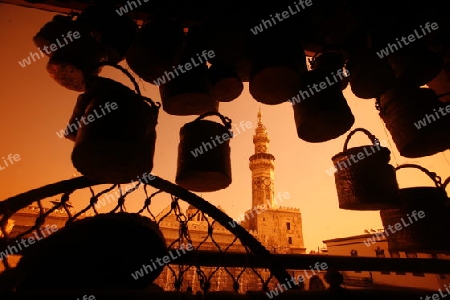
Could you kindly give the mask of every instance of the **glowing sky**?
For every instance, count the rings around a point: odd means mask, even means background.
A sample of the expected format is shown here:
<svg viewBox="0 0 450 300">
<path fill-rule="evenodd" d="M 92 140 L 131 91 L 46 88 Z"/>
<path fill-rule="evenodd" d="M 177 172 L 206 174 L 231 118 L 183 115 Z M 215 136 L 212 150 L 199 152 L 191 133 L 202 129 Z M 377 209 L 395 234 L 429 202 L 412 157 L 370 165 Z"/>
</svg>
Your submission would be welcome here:
<svg viewBox="0 0 450 300">
<path fill-rule="evenodd" d="M 22 192 L 71 177 L 76 172 L 70 158 L 73 142 L 60 138 L 54 133 L 65 128 L 79 93 L 65 89 L 52 80 L 45 69 L 48 58 L 44 57 L 22 69 L 18 62 L 37 50 L 32 41 L 34 34 L 55 14 L 0 3 L 0 58 L 1 62 L 0 81 L 0 158 L 13 154 L 20 154 L 20 160 L 0 171 L 0 200 Z M 231 140 L 232 182 L 228 189 L 201 195 L 207 200 L 220 207 L 232 217 L 236 218 L 251 206 L 251 174 L 248 167 L 249 157 L 254 151 L 252 139 L 257 122 L 257 111 L 261 108 L 263 121 L 271 137 L 270 151 L 275 157 L 275 193 L 288 191 L 291 197 L 281 202 L 283 206 L 300 208 L 302 213 L 304 241 L 308 251 L 322 245 L 322 240 L 360 234 L 366 229 L 382 227 L 378 211 L 367 212 L 340 210 L 338 206 L 334 177 L 327 175 L 326 170 L 332 166 L 331 157 L 342 150 L 346 135 L 324 143 L 313 144 L 300 140 L 296 134 L 292 106 L 288 103 L 272 106 L 260 104 L 251 97 L 246 82 L 244 91 L 239 98 L 229 103 L 220 103 L 220 112 L 232 119 L 234 124 L 251 122 L 253 127 L 239 133 Z M 444 179 L 450 175 L 449 151 L 425 158 L 409 159 L 399 155 L 374 106 L 374 100 L 357 99 L 348 88 L 343 92 L 356 118 L 355 127 L 365 127 L 381 140 L 386 140 L 391 152 L 391 164 L 395 166 L 405 163 L 417 163 L 435 172 Z M 174 183 L 175 178 L 180 127 L 193 120 L 195 116 L 182 117 L 169 115 L 161 109 L 157 127 L 157 139 L 153 173 Z M 417 170 L 403 170 L 398 172 L 400 187 L 417 186 L 432 186 L 431 180 Z M 143 94 L 157 101 L 161 100 L 157 87 L 140 80 L 140 86 Z M 129 80 L 118 71 L 106 67 L 100 75 L 117 80 L 129 86 Z M 370 144 L 363 134 L 358 134 L 351 140 L 350 147 Z M 71 202 L 77 207 L 78 203 L 76 199 Z M 133 204 L 126 207 L 133 211 Z"/>
</svg>

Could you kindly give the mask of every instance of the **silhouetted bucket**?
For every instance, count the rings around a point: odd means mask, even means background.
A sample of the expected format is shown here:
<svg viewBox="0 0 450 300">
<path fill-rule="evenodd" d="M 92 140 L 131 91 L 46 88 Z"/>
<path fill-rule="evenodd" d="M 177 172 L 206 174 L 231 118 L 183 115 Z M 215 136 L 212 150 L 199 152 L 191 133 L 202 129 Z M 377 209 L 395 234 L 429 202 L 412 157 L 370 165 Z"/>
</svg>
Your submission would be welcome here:
<svg viewBox="0 0 450 300">
<path fill-rule="evenodd" d="M 394 168 L 389 164 L 390 158 L 390 153 L 389 149 L 381 146 L 378 139 L 368 131 L 362 128 L 357 128 L 350 132 L 344 144 L 343 152 L 339 153 L 332 157 L 333 164 L 336 171 L 334 175 L 340 209 L 359 210 L 376 210 L 392 208 L 397 208 L 400 206 L 397 181 Z M 374 145 L 356 147 L 348 149 L 348 144 L 352 135 L 359 131 L 365 133 L 371 140 Z"/>
<path fill-rule="evenodd" d="M 139 29 L 135 21 L 126 15 L 120 15 L 116 12 L 116 8 L 109 3 L 104 3 L 100 4 L 95 4 L 88 7 L 81 13 L 77 19 L 77 23 L 87 30 L 93 32 L 96 39 L 103 47 L 107 55 L 107 61 L 110 63 L 115 64 L 123 60 L 131 44 L 137 35 Z"/>
<path fill-rule="evenodd" d="M 211 85 L 208 78 L 208 70 L 205 57 L 209 57 L 201 39 L 201 32 L 196 28 L 189 28 L 181 58 L 177 60 L 175 68 L 181 65 L 184 66 L 190 65 L 190 70 L 186 67 L 185 72 L 177 71 L 173 69 L 166 76 L 167 81 L 163 84 L 159 86 L 163 110 L 169 114 L 176 115 L 198 115 L 218 110 L 219 102 L 212 97 Z M 201 56 L 204 52 L 206 56 Z"/>
<path fill-rule="evenodd" d="M 444 65 L 441 71 L 440 72 L 434 79 L 427 83 L 427 86 L 433 90 L 434 90 L 437 95 L 438 93 L 439 100 L 445 102 L 450 102 L 450 57 L 446 57 L 444 58 L 445 62 Z"/>
<path fill-rule="evenodd" d="M 233 66 L 241 81 L 244 82 L 249 82 L 250 67 L 249 48 L 249 35 L 251 34 L 249 30 L 249 14 L 246 13 L 246 10 L 243 6 L 242 9 L 229 11 L 220 10 L 212 14 L 205 20 L 203 28 L 206 49 L 212 49 L 217 56 L 213 60 L 209 60 L 209 63 L 214 64 L 217 59 L 226 65 Z"/>
<path fill-rule="evenodd" d="M 50 51 L 51 44 L 57 44 L 57 38 L 61 43 L 63 40 L 63 36 L 65 37 L 69 32 L 73 32 L 77 31 L 78 27 L 73 19 L 77 14 L 70 14 L 68 15 L 57 15 L 53 17 L 52 21 L 46 23 L 33 38 L 34 44 L 46 55 L 50 57 L 54 54 L 54 51 Z M 44 47 L 46 47 L 50 50 L 45 51 Z"/>
<path fill-rule="evenodd" d="M 144 290 L 164 271 L 164 267 L 154 265 L 158 258 L 169 257 L 166 241 L 157 223 L 149 218 L 135 213 L 117 212 L 119 213 L 101 213 L 71 222 L 56 231 L 46 238 L 37 238 L 41 241 L 30 251 L 23 251 L 18 267 L 25 274 L 18 285 L 16 290 L 27 293 L 41 293 L 48 289 L 48 278 L 52 277 L 52 281 L 56 284 L 51 290 L 58 294 L 64 291 L 96 290 L 102 293 L 111 290 L 119 290 L 130 291 L 138 289 Z M 136 279 L 129 275 L 141 269 L 143 264 L 147 264 L 146 269 L 149 273 L 142 276 L 136 275 Z M 122 256 L 128 258 L 117 264 L 110 263 Z M 124 233 L 119 242 L 116 236 L 120 233 Z M 92 251 L 102 254 L 98 256 L 92 255 Z M 73 221 L 71 217 L 69 221 Z"/>
<path fill-rule="evenodd" d="M 180 130 L 180 143 L 178 149 L 178 164 L 176 178 L 176 183 L 186 189 L 198 192 L 210 192 L 219 190 L 227 187 L 232 183 L 231 171 L 230 150 L 229 141 L 233 135 L 231 131 L 231 120 L 216 112 L 212 112 L 200 116 L 193 121 L 184 125 Z M 215 115 L 220 117 L 224 125 L 208 120 L 201 120 L 205 117 Z"/>
<path fill-rule="evenodd" d="M 101 45 L 88 33 L 84 31 L 79 27 L 79 37 L 58 48 L 50 58 L 47 64 L 46 68 L 50 76 L 59 84 L 68 89 L 81 92 L 85 90 L 85 80 L 87 76 L 99 74 L 100 70 L 101 69 L 96 66 L 106 58 Z"/>
<path fill-rule="evenodd" d="M 358 31 L 359 19 L 357 11 L 348 5 L 339 4 L 331 1 L 331 2 L 314 3 L 308 10 L 309 19 L 308 20 L 314 34 L 313 39 L 323 45 L 329 45 L 331 46 L 342 45 L 348 42 Z"/>
<path fill-rule="evenodd" d="M 391 67 L 386 59 L 382 59 L 372 51 L 352 53 L 346 64 L 346 68 L 350 73 L 350 84 L 352 92 L 359 98 L 368 99 L 376 98 L 389 89 L 395 82 L 395 74 Z"/>
<path fill-rule="evenodd" d="M 156 127 L 159 108 L 159 103 L 154 103 L 151 99 L 141 96 L 138 85 L 127 71 L 121 67 L 112 65 L 124 72 L 133 82 L 137 93 L 119 83 L 111 81 L 103 87 L 104 92 L 95 96 L 86 109 L 84 116 L 88 122 L 80 127 L 72 154 L 72 161 L 74 166 L 80 173 L 93 180 L 108 183 L 123 183 L 132 181 L 146 173 L 150 173 L 153 167 L 153 160 L 156 138 Z"/>
<path fill-rule="evenodd" d="M 77 133 L 80 126 L 78 122 L 82 122 L 81 119 L 84 115 L 86 109 L 95 95 L 94 93 L 83 93 L 78 96 L 76 104 L 73 110 L 72 116 L 70 118 L 67 126 L 65 130 L 67 134 L 64 137 L 74 142 L 76 141 Z"/>
<path fill-rule="evenodd" d="M 239 97 L 243 90 L 243 84 L 236 72 L 235 68 L 233 66 L 219 63 L 220 62 L 215 62 L 208 68 L 208 74 L 212 89 L 212 95 L 215 100 L 222 102 L 229 102 Z"/>
<path fill-rule="evenodd" d="M 86 87 L 86 91 L 78 96 L 76 104 L 73 111 L 66 128 L 67 135 L 64 136 L 75 143 L 78 130 L 80 128 L 83 121 L 82 118 L 85 114 L 86 109 L 94 98 L 98 96 L 113 95 L 116 93 L 125 94 L 129 93 L 129 88 L 113 80 L 106 78 L 100 77 L 94 76 L 96 77 L 90 77 Z"/>
<path fill-rule="evenodd" d="M 439 101 L 434 91 L 430 89 L 417 87 L 409 85 L 400 82 L 398 85 L 382 95 L 379 99 L 380 115 L 391 135 L 400 154 L 405 157 L 414 158 L 433 155 L 450 148 L 450 116 L 446 116 L 440 113 L 439 109 L 443 107 L 445 112 L 445 105 Z"/>
<path fill-rule="evenodd" d="M 172 67 L 179 58 L 183 44 L 184 33 L 180 24 L 176 21 L 166 18 L 154 18 L 152 19 L 147 19 L 142 26 L 134 42 L 133 42 L 126 55 L 126 62 L 135 73 L 144 80 L 152 84 L 167 71 L 173 71 Z"/>
<path fill-rule="evenodd" d="M 321 69 L 326 70 L 331 74 L 331 72 L 336 73 L 339 69 L 343 73 L 343 68 L 345 64 L 345 60 L 342 53 L 330 51 L 328 52 L 319 53 L 310 60 L 311 68 L 313 70 Z M 344 77 L 339 80 L 341 85 L 341 89 L 344 90 L 348 85 L 349 81 L 349 77 Z"/>
<path fill-rule="evenodd" d="M 218 111 L 219 103 L 211 94 L 211 86 L 208 79 L 206 63 L 191 69 L 188 73 L 182 74 L 167 82 L 159 87 L 163 109 L 168 114 L 181 116 L 186 115 L 199 115 L 211 111 Z"/>
<path fill-rule="evenodd" d="M 421 86 L 429 82 L 438 75 L 442 68 L 443 64 L 443 60 L 440 55 L 428 49 L 425 44 L 414 44 L 392 53 L 388 56 L 388 60 L 392 67 L 397 77 L 416 85 Z"/>
<path fill-rule="evenodd" d="M 446 238 L 450 232 L 447 225 L 450 211 L 447 204 L 448 200 L 445 190 L 445 186 L 440 183 L 440 177 L 424 168 L 413 164 L 405 164 L 396 168 L 396 170 L 412 167 L 421 170 L 429 176 L 433 181 L 437 187 L 413 187 L 400 189 L 400 200 L 403 206 L 398 209 L 381 210 L 380 214 L 384 228 L 388 234 L 387 238 L 389 250 L 415 252 L 450 252 L 450 241 Z M 390 226 L 396 229 L 395 233 L 386 229 Z M 400 224 L 399 229 L 395 224 Z"/>
<path fill-rule="evenodd" d="M 313 70 L 303 74 L 302 79 L 302 85 L 300 91 L 297 91 L 297 99 L 290 100 L 293 104 L 294 116 L 298 137 L 308 142 L 317 143 L 327 141 L 338 137 L 348 131 L 354 124 L 354 117 L 343 95 L 340 84 L 338 80 L 334 81 L 332 74 L 325 70 Z M 324 82 L 326 83 L 326 87 L 318 91 L 314 91 L 311 87 L 315 84 L 319 85 Z"/>
<path fill-rule="evenodd" d="M 304 50 L 298 37 L 293 37 L 290 32 L 284 32 L 280 30 L 284 28 L 288 30 L 283 23 L 281 23 L 255 36 L 250 39 L 250 52 L 252 59 L 250 71 L 249 90 L 253 98 L 259 102 L 270 105 L 277 105 L 285 102 L 297 94 L 302 82 L 301 79 L 301 74 L 307 71 Z"/>
</svg>

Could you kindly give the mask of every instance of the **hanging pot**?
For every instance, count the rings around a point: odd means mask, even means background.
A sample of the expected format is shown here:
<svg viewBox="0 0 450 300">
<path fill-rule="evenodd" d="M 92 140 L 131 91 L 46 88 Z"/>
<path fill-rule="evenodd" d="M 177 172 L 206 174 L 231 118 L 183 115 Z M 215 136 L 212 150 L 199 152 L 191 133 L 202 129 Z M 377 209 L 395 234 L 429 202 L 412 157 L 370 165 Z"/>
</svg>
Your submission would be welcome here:
<svg viewBox="0 0 450 300">
<path fill-rule="evenodd" d="M 317 53 L 317 55 L 313 57 L 310 61 L 312 71 L 313 70 L 321 69 L 326 70 L 331 74 L 332 72 L 336 73 L 340 70 L 343 73 L 343 68 L 345 64 L 345 60 L 343 54 L 339 52 L 331 51 L 326 51 L 328 52 Z M 343 91 L 348 85 L 349 81 L 349 77 L 343 77 L 339 79 L 340 84 Z"/>
<path fill-rule="evenodd" d="M 100 72 L 99 63 L 105 60 L 106 58 L 102 45 L 98 43 L 90 32 L 76 23 L 73 28 L 71 38 L 63 39 L 64 43 L 58 41 L 58 46 L 48 61 L 46 68 L 50 76 L 59 84 L 68 89 L 81 92 L 85 90 L 85 80 L 87 76 L 95 75 Z"/>
<path fill-rule="evenodd" d="M 196 28 L 190 28 L 186 38 L 183 52 L 180 60 L 176 62 L 177 67 L 173 68 L 170 76 L 166 75 L 167 81 L 163 84 L 159 86 L 163 110 L 169 114 L 176 115 L 199 115 L 211 111 L 217 111 L 220 103 L 211 95 L 211 85 L 208 78 L 208 69 L 205 57 L 214 56 L 213 52 L 205 50 L 201 40 L 200 31 Z M 184 65 L 185 72 L 179 72 L 174 69 Z"/>
<path fill-rule="evenodd" d="M 53 44 L 58 45 L 58 40 L 59 43 L 64 42 L 63 38 L 70 32 L 74 32 L 80 29 L 79 28 L 74 21 L 74 17 L 79 14 L 73 13 L 67 15 L 57 15 L 53 17 L 52 21 L 46 23 L 33 38 L 33 43 L 38 47 L 41 52 L 50 57 L 54 54 L 54 51 L 46 50 Z"/>
<path fill-rule="evenodd" d="M 140 77 L 151 84 L 160 85 L 157 80 L 165 74 L 164 72 L 173 71 L 172 67 L 180 55 L 183 43 L 184 33 L 181 26 L 178 22 L 167 17 L 154 17 L 146 20 L 140 29 L 136 38 L 129 49 L 126 55 L 126 61 L 130 68 Z"/>
<path fill-rule="evenodd" d="M 340 209 L 359 210 L 376 210 L 399 207 L 398 194 L 398 186 L 396 181 L 395 170 L 389 163 L 390 159 L 390 153 L 389 149 L 381 146 L 378 139 L 368 131 L 362 128 L 357 128 L 349 133 L 344 144 L 343 152 L 339 153 L 332 157 L 335 170 L 335 181 Z M 373 145 L 356 147 L 347 149 L 351 137 L 358 131 L 365 133 L 372 140 Z"/>
<path fill-rule="evenodd" d="M 66 138 L 74 142 L 76 141 L 78 130 L 83 122 L 83 117 L 87 108 L 93 99 L 98 96 L 113 95 L 116 93 L 126 94 L 130 92 L 129 88 L 113 80 L 107 78 L 99 77 L 95 76 L 90 78 L 86 86 L 86 91 L 78 96 L 77 101 L 70 118 L 67 126 L 65 130 L 65 138 Z"/>
<path fill-rule="evenodd" d="M 249 90 L 253 98 L 259 102 L 270 105 L 275 105 L 283 103 L 296 95 L 301 85 L 301 74 L 307 71 L 305 54 L 302 46 L 301 41 L 297 35 L 297 29 L 294 30 L 289 26 L 290 18 L 281 23 L 253 36 L 249 40 L 249 47 L 252 59 L 250 71 Z"/>
<path fill-rule="evenodd" d="M 88 31 L 93 32 L 97 40 L 103 47 L 109 63 L 115 64 L 124 59 L 126 53 L 137 34 L 139 28 L 133 19 L 125 15 L 120 15 L 116 12 L 116 8 L 109 3 L 102 3 L 100 4 L 95 4 L 88 7 L 78 16 L 77 23 Z"/>
<path fill-rule="evenodd" d="M 399 84 L 382 95 L 378 100 L 378 104 L 380 111 L 380 115 L 391 135 L 401 155 L 405 157 L 412 158 L 422 157 L 432 155 L 450 148 L 450 117 L 437 112 L 442 108 L 445 114 L 445 107 L 438 99 L 433 90 L 429 89 L 416 87 L 411 85 L 399 82 Z"/>
<path fill-rule="evenodd" d="M 444 59 L 445 62 L 443 67 L 439 74 L 433 79 L 431 81 L 427 83 L 427 86 L 437 93 L 438 95 L 442 95 L 443 96 L 439 96 L 439 100 L 445 102 L 450 102 L 450 56 L 446 56 Z"/>
<path fill-rule="evenodd" d="M 94 97 L 86 109 L 84 116 L 88 123 L 83 122 L 78 130 L 76 141 L 72 154 L 72 161 L 74 166 L 80 173 L 93 180 L 110 183 L 123 183 L 132 181 L 146 173 L 150 173 L 153 167 L 153 158 L 155 149 L 157 116 L 160 104 L 153 101 L 141 95 L 137 84 L 129 73 L 119 65 L 110 65 L 121 70 L 133 81 L 137 93 L 119 83 L 109 80 L 103 82 L 103 92 Z M 100 83 L 94 77 L 94 85 Z"/>
<path fill-rule="evenodd" d="M 212 112 L 201 115 L 193 121 L 184 125 L 180 130 L 180 142 L 178 150 L 178 164 L 176 178 L 176 183 L 186 189 L 198 192 L 211 192 L 226 188 L 232 183 L 229 140 L 233 135 L 231 128 L 231 120 L 217 112 Z M 207 120 L 202 120 L 204 117 L 213 115 L 219 116 L 224 125 Z"/>
<path fill-rule="evenodd" d="M 250 15 L 244 6 L 240 10 L 233 9 L 229 11 L 221 9 L 211 15 L 205 20 L 203 28 L 206 49 L 212 49 L 216 55 L 216 58 L 226 65 L 233 67 L 242 82 L 249 82 L 250 67 L 249 44 L 249 20 Z M 214 60 L 209 60 L 210 64 L 214 64 Z"/>
<path fill-rule="evenodd" d="M 440 55 L 428 49 L 427 45 L 424 43 L 415 42 L 415 43 L 392 53 L 388 56 L 388 60 L 392 67 L 397 77 L 416 85 L 421 86 L 429 82 L 439 74 L 443 66 L 443 60 Z"/>
<path fill-rule="evenodd" d="M 308 19 L 306 24 L 310 25 L 314 34 L 312 38 L 316 41 L 321 41 L 318 43 L 332 46 L 343 45 L 358 33 L 358 26 L 360 22 L 359 20 L 357 11 L 349 5 L 344 4 L 332 1 L 325 1 L 327 2 L 315 3 L 308 10 Z"/>
<path fill-rule="evenodd" d="M 445 238 L 450 232 L 446 222 L 450 216 L 450 210 L 446 204 L 448 200 L 445 190 L 445 186 L 441 184 L 440 177 L 424 168 L 420 166 L 412 164 L 405 164 L 396 168 L 396 170 L 404 168 L 415 168 L 421 170 L 433 180 L 435 187 L 418 187 L 404 188 L 399 190 L 400 196 L 400 200 L 402 204 L 401 208 L 395 209 L 381 210 L 380 215 L 384 228 L 395 227 L 396 232 L 385 230 L 388 234 L 387 238 L 389 250 L 422 252 L 450 252 L 450 241 Z M 396 226 L 396 224 L 400 224 L 400 227 Z"/>
<path fill-rule="evenodd" d="M 297 91 L 297 95 L 289 100 L 293 104 L 294 116 L 298 137 L 308 142 L 315 143 L 327 141 L 338 137 L 348 131 L 354 124 L 354 117 L 344 97 L 337 76 L 336 79 L 327 70 L 313 70 L 303 74 L 302 79 L 301 91 Z M 314 84 L 319 91 L 313 89 Z"/>
<path fill-rule="evenodd" d="M 49 278 L 52 278 L 52 292 L 59 294 L 68 292 L 74 295 L 86 290 L 94 290 L 101 293 L 113 290 L 133 290 L 146 289 L 165 269 L 153 261 L 168 256 L 166 241 L 157 223 L 147 217 L 134 213 L 119 212 L 98 214 L 71 222 L 45 238 L 38 238 L 40 241 L 22 253 L 23 255 L 17 265 L 16 273 L 20 274 L 17 290 L 21 292 L 32 293 L 47 293 L 49 288 L 48 283 Z M 135 279 L 129 275 L 142 268 L 143 264 L 147 265 L 145 276 L 139 276 Z M 126 258 L 117 263 L 112 263 L 119 258 Z M 60 300 L 68 297 L 57 296 Z M 97 256 L 92 253 L 102 254 Z"/>
<path fill-rule="evenodd" d="M 382 59 L 376 55 L 376 53 L 370 50 L 356 52 L 351 54 L 346 64 L 346 68 L 350 73 L 350 84 L 353 94 L 359 98 L 368 99 L 376 98 L 389 89 L 395 82 L 395 74 L 388 62 L 385 58 Z"/>
<path fill-rule="evenodd" d="M 78 130 L 81 126 L 81 119 L 84 115 L 86 109 L 95 95 L 94 93 L 88 93 L 86 92 L 78 96 L 76 104 L 73 110 L 72 115 L 69 120 L 68 124 L 65 130 L 65 138 L 66 138 L 74 142 L 76 141 Z"/>
<path fill-rule="evenodd" d="M 243 90 L 243 84 L 236 72 L 235 68 L 233 66 L 218 62 L 214 62 L 208 69 L 208 75 L 209 79 L 212 89 L 212 95 L 215 100 L 222 102 L 229 102 L 239 97 Z"/>
</svg>

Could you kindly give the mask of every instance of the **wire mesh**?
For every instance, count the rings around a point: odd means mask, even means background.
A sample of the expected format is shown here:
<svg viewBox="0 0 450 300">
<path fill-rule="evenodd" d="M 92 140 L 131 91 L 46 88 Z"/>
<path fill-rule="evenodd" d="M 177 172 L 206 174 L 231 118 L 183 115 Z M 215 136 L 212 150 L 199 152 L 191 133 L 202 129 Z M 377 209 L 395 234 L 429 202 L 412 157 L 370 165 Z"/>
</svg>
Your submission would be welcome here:
<svg viewBox="0 0 450 300">
<path fill-rule="evenodd" d="M 191 205 L 184 212 L 181 207 L 186 204 L 184 200 L 164 190 L 140 182 L 126 189 L 119 184 L 97 187 L 95 191 L 91 185 L 77 189 L 64 187 L 66 191 L 55 196 L 45 197 L 29 198 L 26 206 L 19 209 L 25 202 L 13 208 L 9 206 L 0 206 L 0 236 L 2 241 L 0 248 L 3 252 L 1 259 L 5 270 L 13 268 L 10 262 L 13 253 L 8 253 L 8 247 L 21 239 L 26 238 L 35 234 L 42 237 L 42 227 L 56 222 L 62 226 L 70 224 L 89 216 L 93 216 L 105 213 L 112 214 L 120 212 L 137 213 L 147 217 L 157 223 L 165 238 L 168 251 L 174 251 L 185 245 L 192 245 L 194 252 L 202 250 L 217 252 L 219 259 L 225 259 L 226 254 L 230 252 L 240 252 L 248 255 L 255 254 L 246 244 L 206 212 Z M 225 291 L 233 291 L 239 293 L 245 293 L 249 291 L 266 291 L 275 286 L 278 282 L 271 271 L 269 261 L 267 269 L 254 268 L 248 260 L 248 266 L 238 267 L 221 267 L 219 261 L 217 266 L 202 266 L 198 258 L 195 256 L 188 264 L 180 264 L 170 263 L 165 265 L 162 272 L 154 282 L 166 291 L 190 291 L 194 292 Z M 135 201 L 137 195 L 142 206 L 136 211 L 127 210 L 127 202 Z M 81 190 L 88 191 L 91 197 L 78 197 L 72 195 Z M 166 208 L 157 213 L 152 204 L 156 202 L 161 206 L 167 203 Z M 80 209 L 75 209 L 70 202 L 73 197 L 77 203 L 83 202 Z M 113 201 L 105 202 L 105 198 L 114 194 L 118 197 Z M 138 195 L 138 191 L 145 195 L 143 199 Z M 105 212 L 98 212 L 106 207 L 109 206 Z M 10 204 L 13 199 L 9 198 Z M 57 201 L 53 200 L 57 196 Z"/>
</svg>

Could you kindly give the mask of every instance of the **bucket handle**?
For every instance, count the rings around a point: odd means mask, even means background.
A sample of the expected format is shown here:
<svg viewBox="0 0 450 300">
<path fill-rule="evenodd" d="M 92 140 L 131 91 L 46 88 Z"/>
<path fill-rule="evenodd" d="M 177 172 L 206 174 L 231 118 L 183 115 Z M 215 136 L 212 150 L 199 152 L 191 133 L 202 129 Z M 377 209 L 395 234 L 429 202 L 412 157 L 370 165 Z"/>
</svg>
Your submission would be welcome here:
<svg viewBox="0 0 450 300">
<path fill-rule="evenodd" d="M 97 64 L 94 70 L 103 66 L 110 66 L 115 68 L 123 72 L 130 80 L 133 84 L 135 91 L 141 98 L 150 105 L 150 106 L 159 108 L 162 104 L 158 102 L 155 102 L 151 99 L 142 95 L 138 84 L 135 79 L 130 73 L 130 72 L 123 67 L 117 64 L 113 64 L 108 62 L 102 62 L 98 64 Z"/>
<path fill-rule="evenodd" d="M 356 132 L 360 131 L 366 134 L 374 145 L 374 146 L 378 146 L 380 145 L 380 141 L 376 138 L 376 136 L 371 133 L 367 130 L 363 128 L 356 128 L 349 133 L 345 141 L 343 149 L 344 152 L 347 151 L 348 147 L 348 142 L 349 144 L 350 139 Z"/>
<path fill-rule="evenodd" d="M 233 137 L 233 132 L 232 134 L 231 128 L 232 120 L 229 118 L 224 116 L 218 112 L 211 111 L 213 112 L 208 112 L 201 115 L 196 118 L 193 122 L 200 120 L 208 116 L 218 116 L 222 121 L 224 125 L 231 134 L 231 137 Z"/>
<path fill-rule="evenodd" d="M 443 189 L 446 189 L 447 186 L 450 182 L 450 175 L 443 183 L 442 185 Z"/>
<path fill-rule="evenodd" d="M 445 189 L 446 184 L 448 184 L 448 182 L 447 182 L 450 178 L 450 177 L 444 182 L 444 186 L 441 182 L 441 177 L 439 176 L 434 172 L 432 172 L 425 168 L 419 165 L 413 164 L 402 164 L 404 165 L 397 166 L 395 169 L 395 171 L 405 168 L 414 168 L 418 169 L 422 171 L 430 177 L 433 181 L 437 188 L 444 189 Z"/>
</svg>

